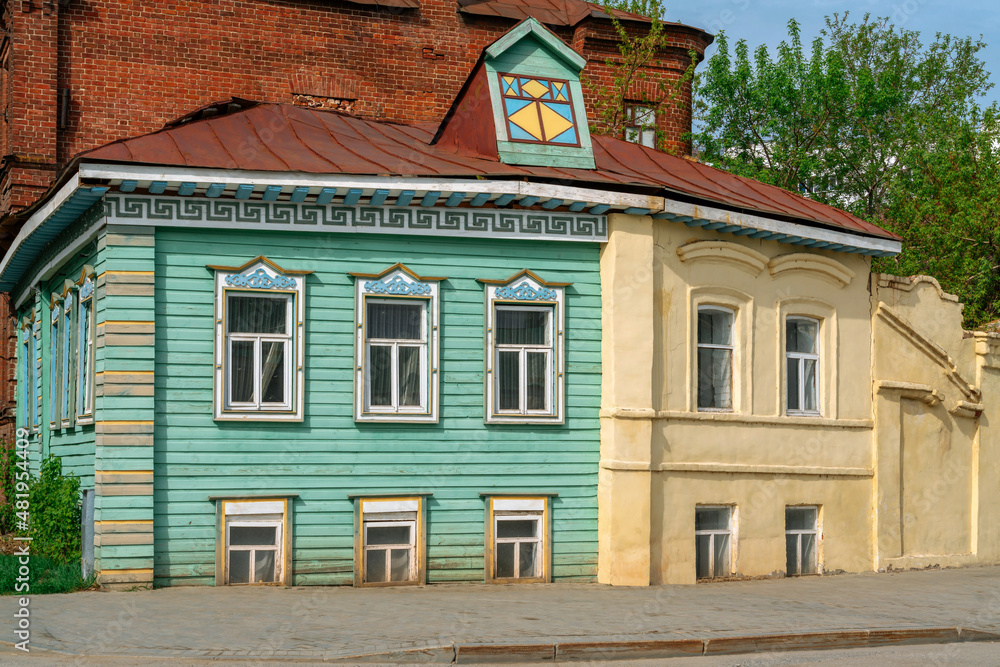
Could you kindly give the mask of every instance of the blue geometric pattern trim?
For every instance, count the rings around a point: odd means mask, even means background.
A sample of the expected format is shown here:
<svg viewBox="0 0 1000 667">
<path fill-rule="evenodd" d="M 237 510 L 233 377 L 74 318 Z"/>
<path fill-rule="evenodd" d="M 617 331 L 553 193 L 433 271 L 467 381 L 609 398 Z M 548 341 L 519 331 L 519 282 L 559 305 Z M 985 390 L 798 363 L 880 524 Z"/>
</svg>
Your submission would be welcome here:
<svg viewBox="0 0 1000 667">
<path fill-rule="evenodd" d="M 555 300 L 559 294 L 554 290 L 549 288 L 541 287 L 537 290 L 525 281 L 516 287 L 508 285 L 497 289 L 495 293 L 496 297 L 501 299 L 530 300 Z"/>
<path fill-rule="evenodd" d="M 277 275 L 273 278 L 266 273 L 261 267 L 254 272 L 246 275 L 238 274 L 234 274 L 228 275 L 225 279 L 226 284 L 230 286 L 259 289 L 293 289 L 297 286 L 294 278 Z"/>
<path fill-rule="evenodd" d="M 93 294 L 94 288 L 93 281 L 89 278 L 87 278 L 81 287 L 79 293 L 79 298 L 82 300 L 89 298 Z"/>
<path fill-rule="evenodd" d="M 183 198 L 111 195 L 105 198 L 105 216 L 108 224 L 175 224 L 179 226 L 209 228 L 239 224 L 241 229 L 269 229 L 321 232 L 413 234 L 470 238 L 497 238 L 538 239 L 587 242 L 606 242 L 608 238 L 607 216 L 582 212 L 562 212 L 457 208 L 385 207 L 325 205 L 197 198 Z"/>
<path fill-rule="evenodd" d="M 406 281 L 402 276 L 397 275 L 391 279 L 379 281 L 366 281 L 364 284 L 365 291 L 376 294 L 407 295 L 411 296 L 428 295 L 432 294 L 432 289 L 429 284 L 410 281 Z"/>
<path fill-rule="evenodd" d="M 561 134 L 553 138 L 550 142 L 557 143 L 563 143 L 576 144 L 577 142 L 576 133 L 575 128 L 570 128 Z"/>
</svg>

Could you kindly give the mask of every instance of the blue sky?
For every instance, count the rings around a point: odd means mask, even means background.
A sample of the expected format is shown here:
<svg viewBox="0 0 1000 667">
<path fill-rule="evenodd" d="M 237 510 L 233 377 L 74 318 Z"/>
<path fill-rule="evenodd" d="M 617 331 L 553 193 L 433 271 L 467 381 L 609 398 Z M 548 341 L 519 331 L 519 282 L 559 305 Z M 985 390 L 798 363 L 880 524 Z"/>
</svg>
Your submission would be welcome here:
<svg viewBox="0 0 1000 667">
<path fill-rule="evenodd" d="M 802 24 L 803 43 L 808 44 L 824 25 L 824 16 L 839 12 L 850 11 L 852 19 L 860 20 L 867 11 L 876 16 L 889 16 L 897 26 L 919 31 L 924 44 L 933 41 L 936 31 L 957 36 L 983 37 L 988 46 L 980 54 L 992 76 L 995 87 L 988 92 L 985 101 L 1000 100 L 1000 3 L 995 0 L 700 0 L 666 5 L 665 18 L 704 29 L 714 34 L 724 29 L 732 44 L 745 38 L 752 50 L 761 44 L 767 44 L 771 50 L 787 36 L 787 21 L 794 17 Z M 709 48 L 708 57 L 714 53 L 714 48 Z"/>
</svg>

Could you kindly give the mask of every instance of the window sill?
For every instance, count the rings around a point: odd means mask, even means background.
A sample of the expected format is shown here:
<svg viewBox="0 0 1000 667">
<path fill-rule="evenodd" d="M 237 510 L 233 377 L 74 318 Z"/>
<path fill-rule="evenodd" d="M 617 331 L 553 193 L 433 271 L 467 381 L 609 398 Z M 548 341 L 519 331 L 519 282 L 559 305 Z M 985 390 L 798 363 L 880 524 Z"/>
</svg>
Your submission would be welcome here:
<svg viewBox="0 0 1000 667">
<path fill-rule="evenodd" d="M 564 420 L 562 416 L 554 415 L 494 415 L 486 418 L 483 423 L 490 424 L 529 424 L 536 425 L 540 424 L 559 425 L 564 425 Z"/>
<path fill-rule="evenodd" d="M 544 577 L 535 577 L 533 578 L 495 578 L 491 579 L 486 583 L 493 584 L 529 584 L 548 583 L 548 579 Z"/>
<path fill-rule="evenodd" d="M 252 412 L 227 412 L 220 415 L 216 414 L 213 421 L 222 422 L 246 422 L 250 421 L 259 422 L 302 422 L 303 418 L 301 414 L 293 413 Z"/>
<path fill-rule="evenodd" d="M 391 582 L 361 582 L 358 587 L 363 588 L 396 587 L 421 586 L 426 585 L 422 582 L 418 581 L 395 581 Z"/>
<path fill-rule="evenodd" d="M 354 420 L 357 423 L 408 423 L 412 424 L 417 423 L 434 424 L 438 423 L 437 415 L 424 413 L 416 413 L 412 414 L 404 413 L 373 413 L 375 414 L 355 415 Z"/>
</svg>

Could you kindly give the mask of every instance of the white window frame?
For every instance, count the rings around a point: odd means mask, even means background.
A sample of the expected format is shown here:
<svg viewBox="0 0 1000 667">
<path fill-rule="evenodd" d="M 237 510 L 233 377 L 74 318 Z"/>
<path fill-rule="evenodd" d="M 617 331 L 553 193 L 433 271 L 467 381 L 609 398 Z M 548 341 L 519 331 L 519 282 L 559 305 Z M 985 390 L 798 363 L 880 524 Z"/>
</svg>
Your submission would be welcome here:
<svg viewBox="0 0 1000 667">
<path fill-rule="evenodd" d="M 626 123 L 624 137 L 626 141 L 656 149 L 656 133 L 657 129 L 656 118 L 656 111 L 652 108 L 640 103 L 627 103 L 626 112 Z M 644 118 L 639 119 L 640 113 Z"/>
<path fill-rule="evenodd" d="M 697 548 L 699 536 L 709 536 L 709 576 L 696 578 L 700 581 L 728 577 L 734 574 L 733 564 L 734 560 L 736 537 L 736 508 L 731 505 L 697 505 L 695 511 L 707 510 L 711 511 L 728 510 L 728 525 L 726 529 L 709 529 L 695 530 L 695 568 L 697 577 Z M 715 574 L 715 540 L 717 535 L 729 535 L 728 560 L 725 573 L 718 578 Z"/>
<path fill-rule="evenodd" d="M 437 423 L 439 411 L 439 298 L 441 277 L 422 277 L 398 263 L 377 274 L 351 273 L 355 280 L 355 356 L 354 419 L 358 422 L 388 422 Z M 369 302 L 382 303 L 419 304 L 422 308 L 422 336 L 420 341 L 387 339 L 367 339 L 367 306 Z M 419 406 L 400 406 L 398 399 L 398 347 L 420 347 L 421 399 Z M 391 406 L 372 406 L 370 402 L 370 350 L 373 345 L 392 347 L 391 383 L 393 400 Z"/>
<path fill-rule="evenodd" d="M 77 340 L 77 354 L 76 401 L 77 411 L 76 420 L 78 424 L 91 423 L 93 419 L 93 409 L 95 366 L 96 308 L 95 285 L 92 267 L 84 267 L 80 280 L 78 293 Z M 89 311 L 89 326 L 85 315 Z"/>
<path fill-rule="evenodd" d="M 261 519 L 253 520 L 249 518 L 245 520 L 228 520 L 226 526 L 226 585 L 243 585 L 274 584 L 281 581 L 281 561 L 282 523 L 281 519 Z M 275 545 L 232 545 L 230 538 L 232 527 L 275 527 Z M 231 573 L 230 562 L 233 551 L 248 551 L 250 560 L 250 581 L 245 584 L 235 584 L 230 581 Z M 269 551 L 274 553 L 275 572 L 274 581 L 270 582 L 259 582 L 255 580 L 255 559 L 257 551 Z"/>
<path fill-rule="evenodd" d="M 695 367 L 694 390 L 695 406 L 699 412 L 736 412 L 737 394 L 737 375 L 735 341 L 737 330 L 737 312 L 734 308 L 707 303 L 697 305 L 694 326 L 695 332 L 695 350 L 694 363 Z M 700 390 L 699 383 L 701 372 L 699 361 L 700 357 L 699 351 L 703 349 L 715 349 L 728 350 L 729 354 L 730 374 L 730 408 L 700 406 Z M 699 341 L 698 329 L 700 321 L 700 313 L 710 311 L 719 312 L 728 314 L 730 318 L 730 344 L 717 344 L 703 343 Z"/>
<path fill-rule="evenodd" d="M 287 412 L 291 410 L 294 391 L 292 383 L 294 350 L 292 349 L 294 321 L 294 296 L 286 293 L 280 294 L 255 292 L 239 290 L 226 290 L 224 311 L 228 325 L 228 313 L 229 299 L 238 298 L 284 300 L 286 334 L 274 334 L 239 332 L 230 332 L 227 325 L 225 333 L 225 354 L 224 367 L 227 371 L 225 375 L 225 409 L 236 412 L 245 411 L 266 411 Z M 234 343 L 252 343 L 255 363 L 253 370 L 253 401 L 233 401 L 232 373 L 228 371 L 233 368 L 232 350 Z M 262 389 L 261 378 L 264 362 L 263 347 L 265 343 L 280 344 L 284 347 L 282 375 L 285 389 L 283 402 L 266 402 L 262 401 Z"/>
<path fill-rule="evenodd" d="M 494 399 L 497 403 L 492 406 L 494 414 L 498 416 L 514 415 L 523 416 L 543 415 L 548 416 L 552 415 L 553 393 L 553 374 L 554 338 L 553 333 L 554 307 L 540 306 L 503 305 L 494 303 L 493 320 L 495 324 L 491 328 L 494 338 L 493 353 L 493 369 L 499 369 L 501 353 L 517 352 L 519 361 L 519 384 L 518 388 L 519 404 L 517 409 L 501 409 L 499 404 L 500 390 L 500 372 L 494 371 Z M 542 312 L 546 314 L 547 326 L 546 337 L 547 343 L 539 345 L 517 344 L 503 344 L 495 342 L 496 324 L 498 311 Z M 526 407 L 527 391 L 527 355 L 529 353 L 542 353 L 546 355 L 545 399 L 546 407 L 540 410 L 530 410 Z"/>
<path fill-rule="evenodd" d="M 35 331 L 36 327 L 35 313 L 33 309 L 30 315 L 26 316 L 21 328 L 23 337 L 22 346 L 23 362 L 21 371 L 23 375 L 23 390 L 21 394 L 23 402 L 22 417 L 22 427 L 36 433 L 39 425 L 38 412 L 38 387 L 37 383 L 38 365 L 38 342 Z"/>
<path fill-rule="evenodd" d="M 287 271 L 262 256 L 239 267 L 208 266 L 215 271 L 216 303 L 214 395 L 214 420 L 273 421 L 302 421 L 304 411 L 304 335 L 305 277 L 310 271 Z M 284 357 L 285 401 L 281 404 L 261 402 L 260 373 L 254 372 L 254 402 L 231 402 L 231 343 L 235 340 L 248 340 L 254 342 L 255 358 L 259 364 L 264 362 L 260 353 L 263 342 L 282 342 L 287 346 Z M 281 296 L 286 299 L 286 334 L 229 334 L 227 312 L 229 296 L 243 296 L 261 298 Z"/>
<path fill-rule="evenodd" d="M 352 496 L 355 500 L 355 569 L 354 580 L 355 586 L 372 587 L 419 585 L 426 583 L 426 524 L 424 495 L 409 496 Z M 369 552 L 386 550 L 386 577 L 390 576 L 391 552 L 393 548 L 409 548 L 409 568 L 408 579 L 403 581 L 367 581 L 367 575 Z M 368 528 L 373 527 L 405 526 L 410 526 L 410 544 L 386 545 L 368 545 Z"/>
<path fill-rule="evenodd" d="M 63 314 L 60 324 L 60 340 L 61 352 L 60 375 L 60 420 L 62 429 L 72 427 L 73 412 L 72 408 L 73 392 L 71 391 L 74 368 L 74 349 L 73 342 L 75 303 L 75 292 L 70 281 L 67 281 L 67 285 L 63 292 Z"/>
<path fill-rule="evenodd" d="M 53 293 L 50 300 L 49 353 L 49 389 L 48 393 L 50 401 L 50 417 L 49 424 L 51 431 L 61 427 L 61 396 L 62 340 L 62 299 L 58 294 Z"/>
<path fill-rule="evenodd" d="M 784 377 L 784 400 L 787 415 L 798 416 L 822 416 L 822 394 L 821 389 L 823 382 L 821 355 L 822 350 L 821 345 L 823 322 L 819 319 L 814 317 L 802 315 L 787 315 L 784 320 L 782 344 L 785 349 L 786 362 L 782 372 Z M 794 352 L 787 350 L 787 324 L 792 321 L 804 321 L 816 324 L 815 353 Z M 803 381 L 804 375 L 805 360 L 815 360 L 815 390 L 814 403 L 817 407 L 813 410 L 809 410 L 802 407 L 805 403 L 806 392 Z M 788 387 L 789 379 L 787 369 L 787 362 L 792 359 L 797 360 L 799 380 L 798 404 L 800 408 L 792 409 L 788 407 Z"/>
<path fill-rule="evenodd" d="M 551 581 L 551 541 L 550 498 L 546 496 L 519 495 L 517 496 L 489 496 L 487 505 L 486 564 L 486 581 L 492 583 L 537 583 Z M 520 550 L 519 546 L 515 546 L 514 577 L 497 577 L 498 544 L 508 544 L 533 543 L 538 544 L 535 576 L 521 577 L 519 568 Z M 532 537 L 500 538 L 498 528 L 499 524 L 505 521 L 527 520 L 536 520 L 536 535 Z"/>
<path fill-rule="evenodd" d="M 364 551 L 362 566 L 362 579 L 365 584 L 395 584 L 412 583 L 416 581 L 416 536 L 417 522 L 415 516 L 413 519 L 399 520 L 379 520 L 366 518 L 363 524 L 364 536 L 363 535 Z M 391 577 L 391 550 L 404 550 L 409 551 L 407 578 L 401 581 L 388 580 L 377 582 L 367 580 L 368 563 L 372 556 L 372 551 L 385 551 L 385 573 Z M 405 526 L 409 528 L 409 539 L 408 543 L 373 545 L 369 543 L 369 528 L 401 527 Z"/>
<path fill-rule="evenodd" d="M 786 550 L 786 576 L 807 576 L 822 574 L 820 554 L 821 537 L 820 522 L 820 508 L 816 505 L 791 505 L 785 507 L 786 515 L 786 524 L 785 533 L 787 550 L 787 538 L 791 535 L 797 535 L 796 572 L 788 571 L 787 554 Z M 788 529 L 787 524 L 787 512 L 789 510 L 813 510 L 815 522 L 812 528 L 802 529 Z M 815 572 L 802 574 L 802 535 L 814 535 L 813 564 Z"/>
<path fill-rule="evenodd" d="M 430 391 L 430 376 L 428 367 L 429 327 L 428 304 L 426 300 L 398 300 L 373 297 L 364 295 L 365 320 L 368 304 L 391 303 L 418 306 L 421 310 L 420 335 L 419 339 L 403 339 L 369 338 L 368 333 L 368 326 L 366 321 L 362 328 L 364 332 L 364 415 L 387 414 L 409 414 L 424 415 L 428 413 L 427 402 Z M 420 400 L 417 406 L 401 406 L 399 400 L 399 352 L 402 347 L 418 349 L 419 361 L 419 370 Z M 371 359 L 372 349 L 376 347 L 390 349 L 390 393 L 391 397 L 389 405 L 371 405 L 371 389 L 373 385 L 371 377 L 372 366 Z"/>
<path fill-rule="evenodd" d="M 284 585 L 289 581 L 290 565 L 291 529 L 289 519 L 289 508 L 290 498 L 272 498 L 237 499 L 218 499 L 219 527 L 216 579 L 216 585 Z M 230 584 L 230 554 L 233 548 L 230 542 L 230 527 L 234 525 L 238 527 L 265 527 L 276 526 L 276 545 L 235 545 L 236 551 L 274 550 L 275 576 L 273 582 L 250 582 L 246 584 Z M 253 566 L 255 555 L 251 553 L 250 570 L 252 580 L 255 574 Z"/>
<path fill-rule="evenodd" d="M 563 424 L 565 416 L 565 331 L 564 320 L 565 288 L 573 284 L 548 282 L 526 269 L 504 280 L 479 279 L 485 286 L 485 370 L 484 375 L 485 391 L 484 418 L 486 423 L 536 423 Z M 497 345 L 496 340 L 496 312 L 504 309 L 515 310 L 545 309 L 548 313 L 549 344 L 540 346 L 526 345 Z M 520 371 L 519 410 L 499 410 L 499 355 L 501 351 L 520 351 Z M 546 396 L 547 408 L 543 410 L 526 410 L 526 352 L 543 351 L 548 353 L 546 381 Z"/>
</svg>

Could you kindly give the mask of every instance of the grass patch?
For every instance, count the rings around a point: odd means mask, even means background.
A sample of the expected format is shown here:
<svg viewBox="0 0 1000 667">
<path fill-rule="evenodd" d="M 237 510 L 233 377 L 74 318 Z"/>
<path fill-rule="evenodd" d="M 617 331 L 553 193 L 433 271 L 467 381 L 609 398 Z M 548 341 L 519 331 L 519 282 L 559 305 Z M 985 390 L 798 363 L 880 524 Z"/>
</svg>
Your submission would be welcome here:
<svg viewBox="0 0 1000 667">
<path fill-rule="evenodd" d="M 90 588 L 94 585 L 95 577 L 83 579 L 79 562 L 66 563 L 40 556 L 30 555 L 29 591 L 15 591 L 20 564 L 16 555 L 0 554 L 0 595 L 31 595 L 53 593 L 66 593 Z"/>
</svg>

